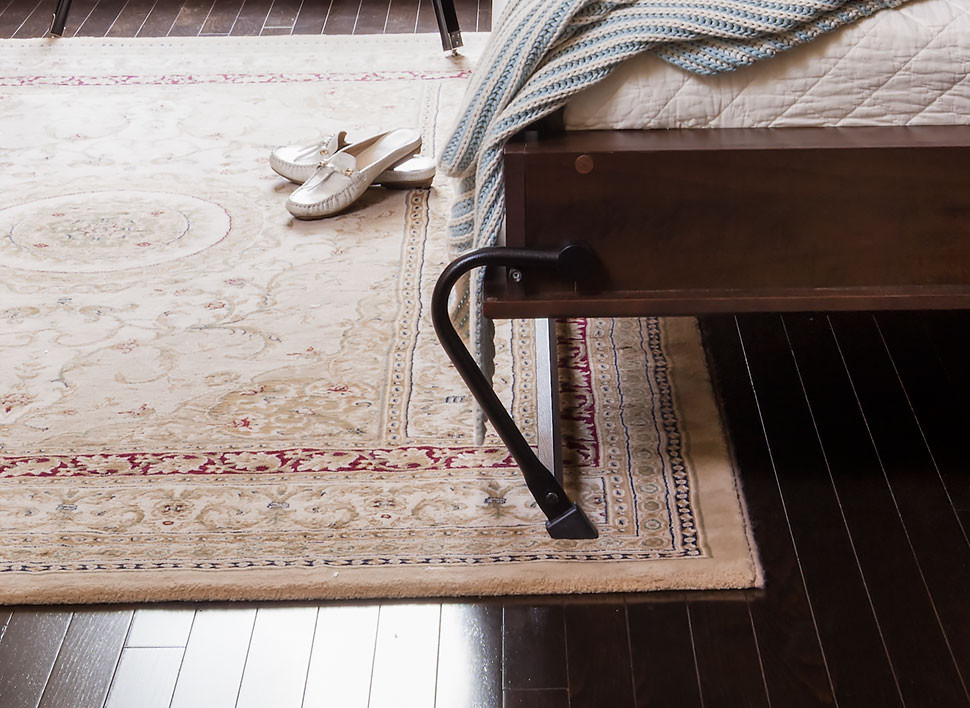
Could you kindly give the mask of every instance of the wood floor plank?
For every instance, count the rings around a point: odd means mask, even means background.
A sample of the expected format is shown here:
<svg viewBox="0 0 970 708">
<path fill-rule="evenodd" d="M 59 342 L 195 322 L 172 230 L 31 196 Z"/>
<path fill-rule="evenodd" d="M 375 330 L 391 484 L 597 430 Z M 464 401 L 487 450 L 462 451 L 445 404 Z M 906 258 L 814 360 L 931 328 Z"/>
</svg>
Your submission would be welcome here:
<svg viewBox="0 0 970 708">
<path fill-rule="evenodd" d="M 970 423 L 970 406 L 960 398 L 949 384 L 947 372 L 936 353 L 925 326 L 926 313 L 893 312 L 879 314 L 876 319 L 879 331 L 889 350 L 893 364 L 898 371 L 906 398 L 906 402 L 919 424 L 919 434 L 923 437 L 955 510 L 970 510 L 970 462 L 962 449 L 951 442 L 962 437 Z"/>
<path fill-rule="evenodd" d="M 634 703 L 633 681 L 627 624 L 626 608 L 623 603 L 567 603 L 564 608 L 569 698 L 571 708 L 598 708 L 608 706 L 617 708 L 632 707 Z"/>
<path fill-rule="evenodd" d="M 502 606 L 496 603 L 450 604 L 442 605 L 440 638 L 438 650 L 437 688 L 435 702 L 436 708 L 501 708 L 503 699 L 502 680 Z"/>
<path fill-rule="evenodd" d="M 88 15 L 73 36 L 94 37 L 104 37 L 112 26 L 125 5 L 125 0 L 99 0 L 96 6 Z"/>
<path fill-rule="evenodd" d="M 181 0 L 176 0 L 169 2 L 162 0 L 157 0 L 145 21 L 138 30 L 138 37 L 163 37 L 167 36 L 178 15 L 182 5 Z"/>
<path fill-rule="evenodd" d="M 167 36 L 198 36 L 212 9 L 215 0 L 184 0 L 183 4 Z"/>
<path fill-rule="evenodd" d="M 735 708 L 739 706 L 765 708 L 769 705 L 757 646 L 747 604 L 743 601 L 695 601 L 687 604 L 693 642 L 695 651 L 701 696 L 705 708 Z"/>
<path fill-rule="evenodd" d="M 138 647 L 123 649 L 114 679 L 104 708 L 167 708 L 170 702 L 183 656 L 184 648 L 145 648 Z"/>
<path fill-rule="evenodd" d="M 434 705 L 441 606 L 437 604 L 385 604 L 380 609 L 369 708 L 428 708 Z"/>
<path fill-rule="evenodd" d="M 258 609 L 239 693 L 237 708 L 264 708 L 269 705 L 278 708 L 300 708 L 303 697 L 315 627 L 317 608 L 306 606 L 263 606 Z"/>
<path fill-rule="evenodd" d="M 390 4 L 387 18 L 386 29 L 386 33 L 399 34 L 405 34 L 414 33 L 416 24 L 418 7 L 416 2 L 412 2 L 408 0 L 390 0 Z"/>
<path fill-rule="evenodd" d="M 455 10 L 461 32 L 473 32 L 477 31 L 477 27 L 479 7 L 479 0 L 454 0 Z"/>
<path fill-rule="evenodd" d="M 257 36 L 261 31 L 270 8 L 272 0 L 245 0 L 230 31 L 231 36 Z"/>
<path fill-rule="evenodd" d="M 292 31 L 301 8 L 302 0 L 274 0 L 273 4 L 265 20 L 263 30 L 274 28 Z"/>
<path fill-rule="evenodd" d="M 642 708 L 701 708 L 697 669 L 691 637 L 689 620 L 685 597 L 681 595 L 664 596 L 662 600 L 634 599 L 627 602 L 628 626 L 636 705 Z"/>
<path fill-rule="evenodd" d="M 150 606 L 139 608 L 135 611 L 125 645 L 127 647 L 185 647 L 187 643 L 196 611 L 195 607 L 190 605 L 185 607 L 165 606 L 156 607 Z"/>
<path fill-rule="evenodd" d="M 342 34 L 352 34 L 355 26 L 360 0 L 331 0 L 329 11 L 323 30 L 323 34 L 329 35 Z"/>
<path fill-rule="evenodd" d="M 353 31 L 354 34 L 382 34 L 388 18 L 389 8 L 389 0 L 362 0 Z"/>
<path fill-rule="evenodd" d="M 0 706 L 15 706 L 19 708 L 33 708 L 38 705 L 60 649 L 72 617 L 72 612 L 29 609 L 15 609 L 8 621 L 0 643 Z"/>
<path fill-rule="evenodd" d="M 17 38 L 32 38 L 45 36 L 50 27 L 53 13 L 56 3 L 52 3 L 49 0 L 40 2 L 25 20 L 14 36 Z"/>
<path fill-rule="evenodd" d="M 156 0 L 128 0 L 111 26 L 105 34 L 109 37 L 133 37 L 137 35 L 140 29 L 146 21 L 156 3 Z M 72 13 L 76 1 L 72 0 Z"/>
<path fill-rule="evenodd" d="M 505 658 L 504 689 L 528 689 L 567 688 L 566 655 L 564 613 L 562 604 L 545 604 L 509 603 L 504 606 L 504 654 Z"/>
<path fill-rule="evenodd" d="M 482 2 L 479 6 L 479 10 L 477 24 L 477 31 L 484 32 L 491 31 L 492 17 L 491 2 Z"/>
<path fill-rule="evenodd" d="M 708 352 L 717 351 L 710 364 L 738 466 L 742 477 L 744 494 L 754 526 L 753 531 L 764 571 L 766 591 L 752 596 L 750 606 L 770 699 L 791 707 L 836 704 L 791 528 L 798 520 L 809 517 L 810 511 L 797 505 L 790 520 L 782 499 L 774 459 L 766 441 L 757 402 L 754 396 L 735 318 L 730 316 L 704 318 L 702 328 Z M 772 421 L 772 445 L 779 464 L 799 477 L 792 481 L 800 485 L 820 484 L 823 497 L 832 500 L 829 482 L 821 476 L 804 477 L 796 467 L 804 453 L 801 447 L 806 443 L 817 453 L 810 420 L 805 417 L 804 408 L 782 421 Z M 801 392 L 794 375 L 789 375 L 787 388 L 779 381 L 770 382 L 767 387 L 799 400 Z M 826 542 L 847 543 L 845 530 L 840 535 L 834 506 L 828 506 L 833 534 Z M 819 555 L 809 567 L 826 569 L 827 548 L 808 545 L 806 549 Z M 776 319 L 776 356 L 788 354 Z M 779 403 L 766 391 L 764 403 L 772 416 Z M 809 545 L 815 539 L 814 529 L 800 533 L 798 537 L 810 536 Z M 796 488 L 795 495 L 811 495 L 809 490 Z"/>
<path fill-rule="evenodd" d="M 955 310 L 953 311 L 937 311 L 923 313 L 927 333 L 935 351 L 946 373 L 949 383 L 957 398 L 966 406 L 970 406 L 970 369 L 967 365 L 967 353 L 970 349 L 970 310 Z"/>
<path fill-rule="evenodd" d="M 243 5 L 243 0 L 216 0 L 210 13 L 199 32 L 200 35 L 209 35 L 224 36 L 230 33 Z"/>
<path fill-rule="evenodd" d="M 821 448 L 815 422 L 817 418 L 832 417 L 837 422 L 842 411 L 827 405 L 808 407 L 787 337 L 813 342 L 815 320 L 810 316 L 786 318 L 755 315 L 737 318 L 759 409 L 759 426 L 763 424 L 770 447 L 784 514 L 797 554 L 835 695 L 839 706 L 871 707 L 901 705 L 889 660 L 870 599 L 868 589 L 853 548 L 843 514 L 841 500 L 832 484 L 830 461 Z M 765 659 L 769 667 L 775 659 L 766 646 Z M 766 533 L 779 532 L 772 524 L 766 524 Z M 811 657 L 801 662 L 803 669 L 811 666 Z M 746 474 L 742 466 L 742 486 L 746 487 Z M 757 601 L 751 612 L 758 617 Z M 758 535 L 760 522 L 756 520 L 755 531 Z M 778 585 L 769 585 L 769 593 Z M 786 656 L 781 661 L 795 660 Z M 803 626 L 801 632 L 812 631 Z"/>
<path fill-rule="evenodd" d="M 102 708 L 118 664 L 133 614 L 132 610 L 100 610 L 83 609 L 75 611 L 59 651 L 40 703 L 40 708 Z"/>
<path fill-rule="evenodd" d="M 311 2 L 308 0 L 303 3 L 294 25 L 293 30 L 293 34 L 321 34 L 329 12 L 331 0 L 318 0 Z"/>
<path fill-rule="evenodd" d="M 323 606 L 319 609 L 304 699 L 303 708 L 325 708 L 329 706 L 340 706 L 344 708 L 367 708 L 377 637 L 379 604 L 344 606 L 339 605 Z"/>
<path fill-rule="evenodd" d="M 904 702 L 908 705 L 958 705 L 953 698 L 963 701 L 965 695 L 907 535 L 860 410 L 827 317 L 787 317 L 793 349 L 809 401 L 816 413 L 815 420 L 839 496 L 840 504 L 885 646 Z"/>
<path fill-rule="evenodd" d="M 857 398 L 861 407 L 867 433 L 871 436 L 881 468 L 888 482 L 894 504 L 905 531 L 906 542 L 911 548 L 939 630 L 943 633 L 959 682 L 948 700 L 957 701 L 964 700 L 970 706 L 970 696 L 967 692 L 966 677 L 970 677 L 970 604 L 966 601 L 970 580 L 970 545 L 920 429 L 873 316 L 862 312 L 832 315 L 831 322 Z"/>
<path fill-rule="evenodd" d="M 14 0 L 0 15 L 0 38 L 12 38 L 15 34 L 36 9 L 40 8 L 46 0 Z"/>
<path fill-rule="evenodd" d="M 431 0 L 418 0 L 417 21 L 415 31 L 421 33 L 438 33 L 438 28 L 436 18 Z"/>
<path fill-rule="evenodd" d="M 192 625 L 170 708 L 231 708 L 235 706 L 252 634 L 257 609 L 250 607 L 219 606 L 214 608 L 198 609 Z"/>
<path fill-rule="evenodd" d="M 564 689 L 549 689 L 527 690 L 505 690 L 504 708 L 570 708 L 568 692 Z"/>
</svg>

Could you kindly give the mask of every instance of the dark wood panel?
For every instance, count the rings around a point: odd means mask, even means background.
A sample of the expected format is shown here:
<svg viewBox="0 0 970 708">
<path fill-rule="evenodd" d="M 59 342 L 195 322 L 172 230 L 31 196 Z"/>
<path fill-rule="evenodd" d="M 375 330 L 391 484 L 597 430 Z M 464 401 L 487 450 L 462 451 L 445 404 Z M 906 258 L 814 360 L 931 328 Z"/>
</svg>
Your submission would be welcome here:
<svg viewBox="0 0 970 708">
<path fill-rule="evenodd" d="M 582 604 L 566 603 L 565 613 L 568 683 L 571 708 L 599 708 L 606 706 L 621 708 L 634 705 L 633 681 L 625 605 L 621 603 L 604 603 Z"/>
<path fill-rule="evenodd" d="M 800 563 L 793 539 L 792 525 L 781 497 L 774 461 L 766 443 L 758 407 L 754 397 L 735 317 L 711 317 L 701 321 L 707 350 L 717 347 L 718 357 L 710 362 L 723 415 L 727 418 L 736 463 L 743 472 L 745 498 L 754 522 L 753 532 L 764 570 L 766 591 L 751 594 L 750 606 L 769 696 L 773 702 L 780 701 L 786 706 L 833 705 L 835 701 Z M 778 453 L 783 464 L 788 458 L 791 450 L 779 449 Z M 798 391 L 787 390 L 797 401 Z M 828 486 L 823 481 L 822 492 Z"/>
<path fill-rule="evenodd" d="M 573 301 L 585 294 L 621 301 L 640 293 L 657 305 L 640 313 L 689 313 L 687 299 L 696 312 L 728 311 L 731 299 L 762 299 L 761 311 L 809 306 L 830 309 L 896 308 L 897 304 L 877 301 L 881 292 L 903 300 L 899 307 L 967 307 L 970 279 L 970 127 L 950 126 L 951 130 L 906 128 L 677 130 L 667 131 L 588 131 L 536 141 L 524 140 L 506 147 L 506 164 L 523 161 L 525 191 L 508 190 L 509 206 L 529 194 L 525 220 L 507 222 L 506 245 L 557 249 L 565 242 L 582 238 L 595 251 L 595 264 L 577 284 L 551 271 L 532 269 L 508 293 Z M 792 194 L 826 203 L 826 209 L 802 213 Z M 646 167 L 665 175 L 644 194 L 640 185 Z M 941 298 L 932 304 L 923 299 L 928 293 Z M 835 301 L 816 306 L 812 299 Z M 725 299 L 726 306 L 704 301 Z M 664 304 L 664 291 L 674 297 Z M 616 309 L 627 316 L 636 310 Z"/>
<path fill-rule="evenodd" d="M 213 7 L 213 0 L 184 0 L 182 7 L 168 34 L 172 36 L 197 36 L 200 32 Z"/>
<path fill-rule="evenodd" d="M 511 603 L 504 606 L 504 689 L 567 688 L 564 612 L 561 604 L 543 604 Z"/>
<path fill-rule="evenodd" d="M 568 693 L 565 689 L 520 690 L 505 690 L 505 697 L 504 708 L 570 708 Z"/>
<path fill-rule="evenodd" d="M 695 650 L 701 695 L 705 708 L 767 708 L 768 703 L 758 650 L 746 601 L 688 601 L 688 612 Z"/>
<path fill-rule="evenodd" d="M 837 422 L 842 410 L 813 400 L 814 411 L 807 406 L 781 317 L 760 315 L 738 318 L 746 364 L 750 370 L 759 409 L 758 427 L 764 426 L 784 513 L 811 603 L 811 617 L 789 617 L 789 621 L 801 625 L 802 634 L 814 630 L 828 663 L 829 674 L 839 706 L 899 706 L 899 696 L 869 596 L 842 513 L 841 502 L 831 482 L 828 460 L 820 447 L 814 418 L 832 417 Z M 800 666 L 788 668 L 789 682 L 808 669 L 814 660 L 807 649 L 794 651 L 803 657 L 768 658 L 769 667 L 774 661 L 799 661 Z M 810 343 L 812 317 L 794 318 L 788 328 Z M 766 570 L 779 581 L 790 572 L 780 567 Z M 773 583 L 767 587 L 768 593 L 795 593 Z M 783 533 L 780 527 L 766 525 L 764 533 Z M 813 679 L 810 691 L 818 692 L 822 682 Z M 748 474 L 741 458 L 741 468 L 746 487 Z M 754 529 L 760 534 L 760 508 Z M 803 648 L 811 641 L 801 636 Z"/>
<path fill-rule="evenodd" d="M 21 708 L 32 708 L 38 705 L 72 616 L 71 611 L 16 609 L 7 623 L 0 645 L 0 705 Z"/>
<path fill-rule="evenodd" d="M 917 562 L 861 413 L 827 317 L 803 318 L 789 328 L 792 346 L 809 401 L 816 411 L 815 421 L 839 497 L 840 505 L 879 625 L 880 632 L 904 701 L 908 705 L 961 705 L 966 699 Z"/>
<path fill-rule="evenodd" d="M 967 601 L 967 590 L 970 586 L 970 547 L 916 420 L 911 413 L 906 395 L 872 315 L 837 314 L 830 317 L 840 350 L 851 377 L 851 383 L 863 413 L 866 430 L 872 437 L 878 464 L 886 479 L 908 543 L 911 547 L 925 593 L 959 674 L 955 677 L 962 687 L 964 700 L 970 701 L 961 677 L 970 676 L 970 605 Z"/>
<path fill-rule="evenodd" d="M 702 707 L 698 684 L 698 678 L 687 608 L 684 596 L 676 596 L 668 598 L 632 600 L 627 603 L 628 627 L 636 703 L 641 708 L 698 708 Z"/>
<path fill-rule="evenodd" d="M 59 651 L 40 704 L 40 708 L 101 708 L 104 704 L 125 640 L 132 616 L 132 610 L 100 610 L 83 609 L 75 612 Z"/>
</svg>

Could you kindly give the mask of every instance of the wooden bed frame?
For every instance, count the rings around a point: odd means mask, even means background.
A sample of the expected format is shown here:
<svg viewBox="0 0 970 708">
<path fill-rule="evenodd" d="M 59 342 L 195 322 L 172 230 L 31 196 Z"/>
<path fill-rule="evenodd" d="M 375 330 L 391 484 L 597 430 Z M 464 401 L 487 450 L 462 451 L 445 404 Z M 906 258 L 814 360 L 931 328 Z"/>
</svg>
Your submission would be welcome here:
<svg viewBox="0 0 970 708">
<path fill-rule="evenodd" d="M 566 132 L 546 127 L 523 132 L 505 147 L 506 211 L 504 243 L 461 256 L 443 271 L 431 305 L 440 341 L 521 468 L 554 538 L 594 538 L 597 531 L 561 488 L 554 317 L 700 315 L 712 313 L 970 308 L 970 126 L 921 127 L 728 129 Z M 540 325 L 540 392 L 545 394 L 539 456 L 528 445 L 447 320 L 447 295 L 462 273 L 486 266 L 483 315 L 490 318 L 535 318 Z"/>
</svg>

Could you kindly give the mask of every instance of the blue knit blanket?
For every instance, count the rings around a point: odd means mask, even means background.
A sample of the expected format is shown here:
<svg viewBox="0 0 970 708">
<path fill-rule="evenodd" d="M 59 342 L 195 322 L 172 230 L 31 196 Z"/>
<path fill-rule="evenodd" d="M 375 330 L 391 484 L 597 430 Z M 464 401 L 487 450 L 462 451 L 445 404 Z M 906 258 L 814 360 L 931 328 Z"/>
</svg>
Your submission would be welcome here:
<svg viewBox="0 0 970 708">
<path fill-rule="evenodd" d="M 502 149 L 508 139 L 524 127 L 564 106 L 570 97 L 605 78 L 622 61 L 647 50 L 688 71 L 702 75 L 730 71 L 776 55 L 837 28 L 887 8 L 899 6 L 909 0 L 510 0 L 473 72 L 460 115 L 439 159 L 442 172 L 459 180 L 458 194 L 452 206 L 449 232 L 452 255 L 495 244 L 505 215 Z M 458 327 L 466 331 L 479 362 L 490 376 L 491 336 L 477 312 L 482 282 L 477 271 L 472 283 L 464 285 L 450 305 L 452 317 Z"/>
</svg>

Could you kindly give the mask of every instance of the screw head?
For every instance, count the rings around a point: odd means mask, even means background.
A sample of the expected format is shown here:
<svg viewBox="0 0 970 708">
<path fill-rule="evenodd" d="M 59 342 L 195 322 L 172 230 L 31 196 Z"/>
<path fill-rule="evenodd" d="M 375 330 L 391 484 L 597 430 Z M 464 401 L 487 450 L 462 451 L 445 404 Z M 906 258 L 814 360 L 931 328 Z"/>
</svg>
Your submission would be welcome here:
<svg viewBox="0 0 970 708">
<path fill-rule="evenodd" d="M 545 498 L 546 503 L 550 505 L 556 504 L 559 500 L 558 495 L 553 492 L 548 492 Z"/>
<path fill-rule="evenodd" d="M 521 270 L 514 268 L 509 270 L 509 277 L 512 281 L 517 283 L 522 281 L 523 275 Z"/>
</svg>

